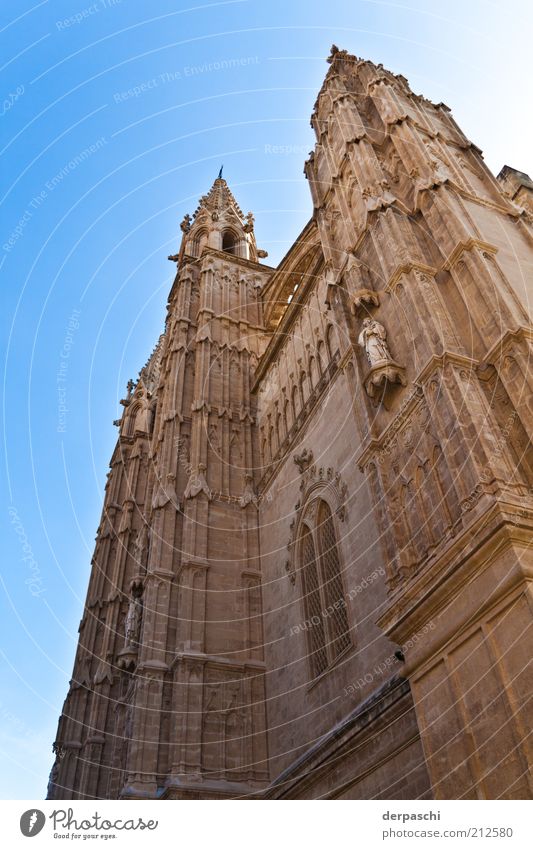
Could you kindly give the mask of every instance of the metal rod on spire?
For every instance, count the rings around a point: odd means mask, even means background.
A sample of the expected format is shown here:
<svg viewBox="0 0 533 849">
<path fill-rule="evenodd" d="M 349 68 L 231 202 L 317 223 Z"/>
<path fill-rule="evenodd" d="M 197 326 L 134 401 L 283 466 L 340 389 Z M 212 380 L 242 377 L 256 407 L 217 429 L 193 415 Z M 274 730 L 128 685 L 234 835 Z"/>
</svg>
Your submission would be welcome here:
<svg viewBox="0 0 533 849">
<path fill-rule="evenodd" d="M 219 172 L 218 177 L 218 179 L 222 179 L 223 165 L 222 165 Z"/>
</svg>

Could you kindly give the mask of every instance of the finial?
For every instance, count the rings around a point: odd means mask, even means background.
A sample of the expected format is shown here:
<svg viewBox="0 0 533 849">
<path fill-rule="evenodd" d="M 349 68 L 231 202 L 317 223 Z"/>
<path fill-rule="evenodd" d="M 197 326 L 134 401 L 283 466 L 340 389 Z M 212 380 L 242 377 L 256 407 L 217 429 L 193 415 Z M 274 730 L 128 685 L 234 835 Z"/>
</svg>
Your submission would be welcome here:
<svg viewBox="0 0 533 849">
<path fill-rule="evenodd" d="M 218 179 L 222 179 L 223 165 L 222 165 L 219 172 L 217 180 Z"/>
<path fill-rule="evenodd" d="M 330 65 L 333 62 L 336 56 L 340 51 L 337 45 L 333 44 L 332 44 L 329 57 L 328 56 L 327 61 Z"/>
</svg>

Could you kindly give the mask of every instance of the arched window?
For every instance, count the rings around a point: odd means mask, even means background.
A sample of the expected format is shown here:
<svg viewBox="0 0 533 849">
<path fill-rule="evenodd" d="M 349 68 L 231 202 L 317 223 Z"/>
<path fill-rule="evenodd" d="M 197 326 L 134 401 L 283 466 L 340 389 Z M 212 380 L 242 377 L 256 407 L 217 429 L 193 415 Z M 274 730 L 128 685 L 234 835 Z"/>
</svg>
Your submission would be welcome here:
<svg viewBox="0 0 533 849">
<path fill-rule="evenodd" d="M 208 235 L 206 230 L 199 230 L 189 242 L 189 251 L 192 256 L 196 257 L 200 256 L 203 248 L 207 242 Z"/>
<path fill-rule="evenodd" d="M 277 447 L 275 442 L 275 438 L 274 425 L 270 424 L 268 435 L 268 442 L 269 456 L 271 461 L 273 459 L 277 451 Z"/>
<path fill-rule="evenodd" d="M 290 403 L 287 397 L 284 404 L 284 412 L 283 410 L 284 421 L 285 435 L 287 435 L 290 429 L 291 424 L 290 413 Z"/>
<path fill-rule="evenodd" d="M 237 251 L 237 241 L 233 232 L 228 230 L 223 233 L 222 244 L 222 250 L 231 254 L 236 255 Z"/>
<path fill-rule="evenodd" d="M 294 384 L 291 395 L 291 399 L 293 414 L 293 421 L 295 421 L 300 411 L 301 407 L 299 395 L 299 391 L 298 387 Z"/>
<path fill-rule="evenodd" d="M 282 413 L 278 412 L 276 420 L 276 437 L 278 449 L 282 443 L 286 435 L 283 429 Z"/>
<path fill-rule="evenodd" d="M 323 373 L 327 366 L 327 362 L 326 349 L 324 341 L 320 340 L 318 344 L 317 351 L 319 368 L 321 373 Z"/>
<path fill-rule="evenodd" d="M 350 633 L 334 520 L 330 507 L 323 499 L 314 502 L 308 518 L 304 520 L 300 538 L 299 555 L 302 580 L 302 591 L 306 622 L 306 631 L 308 639 L 308 653 L 312 676 L 317 677 L 340 656 L 352 643 Z"/>
<path fill-rule="evenodd" d="M 301 542 L 302 579 L 304 606 L 308 625 L 309 645 L 309 660 L 314 678 L 327 668 L 328 662 L 322 605 L 319 587 L 319 580 L 314 542 L 311 530 L 304 525 Z"/>
<path fill-rule="evenodd" d="M 141 403 L 137 403 L 130 408 L 126 426 L 124 429 L 124 435 L 129 437 L 133 436 L 136 430 L 140 429 L 141 415 Z"/>
<path fill-rule="evenodd" d="M 343 584 L 335 530 L 332 514 L 329 506 L 325 501 L 321 501 L 318 513 L 317 526 L 324 595 L 325 609 L 328 613 L 327 620 L 327 630 L 329 639 L 330 653 L 334 658 L 351 644 Z"/>
<path fill-rule="evenodd" d="M 326 343 L 328 354 L 329 360 L 332 360 L 339 348 L 337 332 L 335 326 L 331 324 L 327 326 L 326 335 Z"/>
<path fill-rule="evenodd" d="M 261 429 L 261 457 L 263 466 L 266 467 L 270 459 L 267 453 L 268 451 L 268 446 L 267 437 L 263 429 Z"/>
<path fill-rule="evenodd" d="M 300 375 L 300 390 L 301 400 L 302 406 L 304 406 L 309 396 L 308 382 L 306 373 L 303 370 Z"/>
<path fill-rule="evenodd" d="M 308 368 L 311 390 L 313 390 L 316 386 L 319 379 L 319 375 L 317 361 L 315 357 L 311 355 L 309 362 L 309 370 Z"/>
</svg>

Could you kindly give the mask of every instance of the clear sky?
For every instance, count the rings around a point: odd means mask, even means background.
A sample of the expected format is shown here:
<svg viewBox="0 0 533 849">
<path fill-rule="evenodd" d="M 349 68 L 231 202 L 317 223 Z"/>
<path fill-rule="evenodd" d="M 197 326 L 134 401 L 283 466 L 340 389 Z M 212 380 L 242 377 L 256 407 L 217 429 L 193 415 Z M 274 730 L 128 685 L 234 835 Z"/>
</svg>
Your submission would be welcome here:
<svg viewBox="0 0 533 849">
<path fill-rule="evenodd" d="M 309 119 L 332 43 L 407 76 L 414 91 L 449 105 L 466 134 L 483 150 L 488 164 L 496 174 L 504 163 L 533 174 L 531 120 L 531 2 L 470 0 L 379 2 L 371 0 L 232 0 L 225 2 L 102 0 L 4 0 L 0 8 L 2 148 L 0 269 L 2 278 L 3 448 L 0 685 L 0 798 L 41 798 L 45 793 L 57 720 L 70 677 L 108 464 L 117 434 L 112 422 L 118 415 L 127 380 L 137 375 L 161 331 L 174 267 L 165 257 L 178 249 L 179 220 L 211 186 L 220 166 L 244 212 L 254 211 L 258 246 L 269 251 L 269 264 L 278 262 L 312 213 L 302 164 L 314 142 Z"/>
</svg>

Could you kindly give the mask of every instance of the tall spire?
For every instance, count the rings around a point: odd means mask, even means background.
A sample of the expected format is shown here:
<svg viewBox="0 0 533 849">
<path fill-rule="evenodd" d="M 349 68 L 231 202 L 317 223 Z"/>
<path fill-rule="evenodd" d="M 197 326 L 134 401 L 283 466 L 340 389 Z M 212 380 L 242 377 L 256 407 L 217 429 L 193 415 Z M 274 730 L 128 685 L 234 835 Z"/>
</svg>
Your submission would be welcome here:
<svg viewBox="0 0 533 849">
<path fill-rule="evenodd" d="M 194 214 L 195 224 L 201 216 L 204 208 L 211 216 L 216 215 L 229 214 L 230 218 L 234 218 L 234 223 L 241 225 L 243 217 L 243 213 L 225 179 L 221 177 L 222 169 L 221 167 L 219 174 L 208 193 L 200 198 L 199 204 Z M 211 219 L 216 221 L 216 218 Z"/>
<path fill-rule="evenodd" d="M 182 225 L 183 237 L 181 254 L 199 258 L 205 248 L 221 250 L 238 257 L 256 262 L 258 258 L 266 256 L 266 252 L 257 250 L 254 232 L 254 218 L 251 212 L 244 214 L 222 174 L 223 166 L 221 166 L 219 173 L 208 193 L 202 196 L 192 219 L 187 215 Z"/>
</svg>

